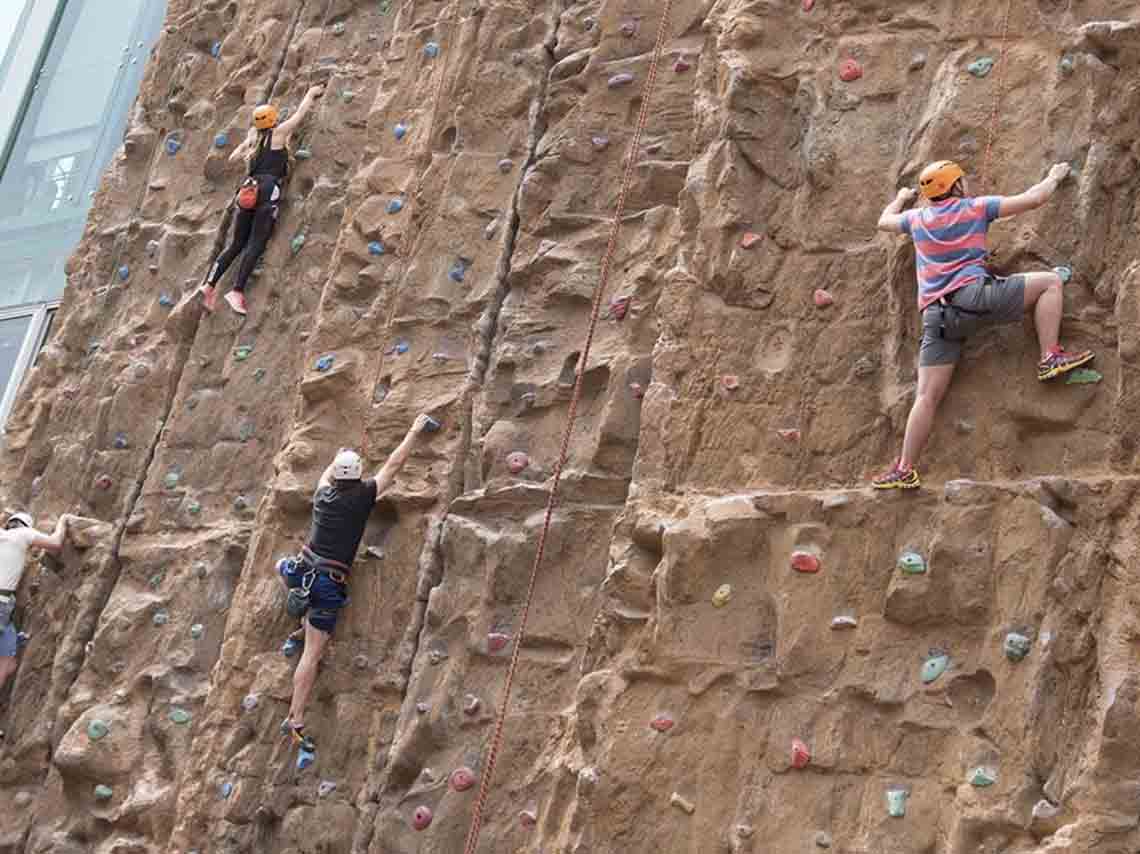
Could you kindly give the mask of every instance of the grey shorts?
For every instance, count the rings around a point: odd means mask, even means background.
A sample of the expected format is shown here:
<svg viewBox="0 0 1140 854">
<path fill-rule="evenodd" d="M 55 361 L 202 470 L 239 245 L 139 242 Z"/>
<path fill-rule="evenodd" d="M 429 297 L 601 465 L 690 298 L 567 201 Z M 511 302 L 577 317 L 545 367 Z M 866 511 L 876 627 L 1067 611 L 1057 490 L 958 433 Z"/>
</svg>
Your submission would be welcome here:
<svg viewBox="0 0 1140 854">
<path fill-rule="evenodd" d="M 15 606 L 15 599 L 0 595 L 0 657 L 16 657 L 19 646 L 19 639 L 17 630 L 11 619 Z"/>
<path fill-rule="evenodd" d="M 1024 313 L 1025 275 L 1015 275 L 1006 278 L 988 277 L 978 280 L 950 294 L 946 299 L 950 306 L 937 302 L 923 310 L 923 331 L 919 359 L 919 366 L 955 364 L 960 358 L 963 344 L 972 334 L 988 327 L 1019 322 Z"/>
</svg>

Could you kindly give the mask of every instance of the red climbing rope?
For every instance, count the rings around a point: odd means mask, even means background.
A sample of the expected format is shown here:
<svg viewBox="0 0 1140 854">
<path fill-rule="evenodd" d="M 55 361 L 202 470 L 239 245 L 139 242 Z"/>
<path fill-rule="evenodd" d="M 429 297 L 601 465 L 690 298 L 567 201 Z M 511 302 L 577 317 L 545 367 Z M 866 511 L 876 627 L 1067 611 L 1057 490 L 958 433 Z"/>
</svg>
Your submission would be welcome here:
<svg viewBox="0 0 1140 854">
<path fill-rule="evenodd" d="M 985 190 L 989 172 L 992 150 L 997 137 L 1001 104 L 1004 99 L 1004 74 L 1009 24 L 1013 0 L 1009 0 L 1007 4 L 1003 22 L 994 99 L 991 112 L 987 142 L 984 154 L 981 175 L 981 190 Z"/>
<path fill-rule="evenodd" d="M 639 117 L 627 156 L 625 170 L 612 223 L 608 244 L 601 265 L 599 279 L 594 291 L 592 310 L 585 341 L 578 364 L 574 389 L 570 402 L 559 454 L 552 475 L 553 479 L 508 669 L 489 750 L 482 774 L 464 854 L 475 854 L 482 825 L 483 814 L 501 745 L 512 685 L 517 669 L 537 580 L 543 557 L 563 470 L 567 460 L 570 440 L 574 428 L 585 375 L 585 369 L 594 337 L 619 235 L 627 197 L 631 186 L 642 135 L 648 120 L 650 104 L 668 31 L 672 0 L 664 0 L 657 36 L 643 92 Z"/>
</svg>

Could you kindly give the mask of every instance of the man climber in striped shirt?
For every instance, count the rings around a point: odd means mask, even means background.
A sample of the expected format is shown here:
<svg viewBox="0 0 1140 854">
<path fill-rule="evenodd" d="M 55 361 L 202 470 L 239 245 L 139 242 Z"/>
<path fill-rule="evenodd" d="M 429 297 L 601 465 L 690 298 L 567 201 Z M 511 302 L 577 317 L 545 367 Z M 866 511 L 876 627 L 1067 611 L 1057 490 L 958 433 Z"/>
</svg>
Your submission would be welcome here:
<svg viewBox="0 0 1140 854">
<path fill-rule="evenodd" d="M 929 206 L 902 212 L 903 207 L 915 196 L 913 189 L 903 188 L 884 210 L 878 222 L 879 230 L 910 235 L 916 251 L 919 308 L 923 319 L 916 398 L 908 418 L 901 456 L 889 472 L 871 481 L 875 489 L 916 489 L 921 483 L 915 466 L 932 430 L 935 413 L 950 384 L 964 341 L 982 328 L 1019 321 L 1026 312 L 1032 311 L 1041 353 L 1037 374 L 1039 382 L 1055 378 L 1093 361 L 1093 352 L 1066 353 L 1058 343 L 1063 308 L 1062 279 L 1054 272 L 1025 273 L 1003 278 L 992 275 L 985 266 L 987 230 L 992 221 L 1037 209 L 1047 202 L 1070 171 L 1067 163 L 1054 164 L 1045 179 L 1020 195 L 970 197 L 963 168 L 951 161 L 938 161 L 923 169 L 918 185 Z"/>
</svg>

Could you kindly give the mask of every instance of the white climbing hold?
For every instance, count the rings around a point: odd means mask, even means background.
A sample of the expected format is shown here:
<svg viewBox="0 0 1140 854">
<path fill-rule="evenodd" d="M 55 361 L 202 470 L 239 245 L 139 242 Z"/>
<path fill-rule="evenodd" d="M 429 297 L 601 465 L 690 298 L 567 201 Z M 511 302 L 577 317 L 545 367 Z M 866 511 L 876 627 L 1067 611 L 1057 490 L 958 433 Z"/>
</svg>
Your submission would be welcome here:
<svg viewBox="0 0 1140 854">
<path fill-rule="evenodd" d="M 670 799 L 670 805 L 674 806 L 689 815 L 693 815 L 696 808 L 692 802 L 686 799 L 676 792 L 672 792 Z"/>
</svg>

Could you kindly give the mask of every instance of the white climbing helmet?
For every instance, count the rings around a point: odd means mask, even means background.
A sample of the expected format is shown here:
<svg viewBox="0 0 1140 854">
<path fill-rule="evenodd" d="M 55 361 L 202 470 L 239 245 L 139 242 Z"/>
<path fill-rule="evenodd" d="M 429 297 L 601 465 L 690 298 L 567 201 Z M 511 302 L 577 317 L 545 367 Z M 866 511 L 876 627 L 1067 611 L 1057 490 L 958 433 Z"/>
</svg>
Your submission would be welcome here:
<svg viewBox="0 0 1140 854">
<path fill-rule="evenodd" d="M 341 449 L 333 460 L 333 477 L 338 480 L 360 480 L 363 469 L 361 457 L 355 451 L 348 449 Z"/>
<path fill-rule="evenodd" d="M 30 528 L 34 528 L 34 519 L 30 514 L 21 511 L 12 513 L 8 518 L 4 526 L 7 527 L 13 522 L 19 522 L 25 527 Z"/>
</svg>

